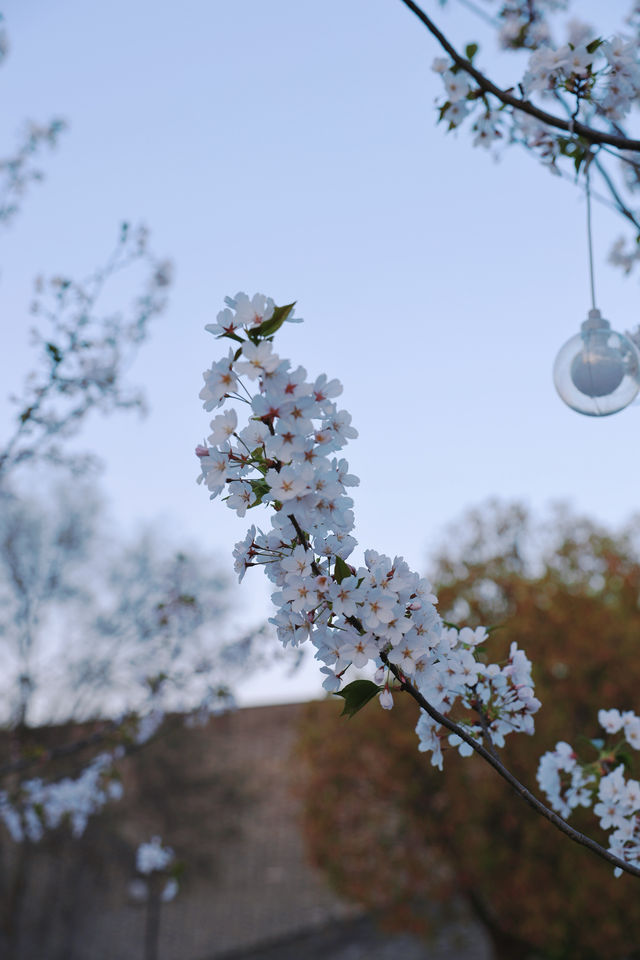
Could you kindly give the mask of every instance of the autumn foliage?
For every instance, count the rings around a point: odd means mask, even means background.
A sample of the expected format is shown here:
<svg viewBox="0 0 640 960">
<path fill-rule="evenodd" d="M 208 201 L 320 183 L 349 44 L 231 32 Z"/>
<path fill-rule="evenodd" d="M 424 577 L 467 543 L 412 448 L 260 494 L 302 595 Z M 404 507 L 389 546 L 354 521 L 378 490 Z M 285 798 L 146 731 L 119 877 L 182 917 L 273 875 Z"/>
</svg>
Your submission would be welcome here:
<svg viewBox="0 0 640 960">
<path fill-rule="evenodd" d="M 415 704 L 400 693 L 390 714 L 371 703 L 352 720 L 339 719 L 341 703 L 310 703 L 298 746 L 304 761 L 305 832 L 311 857 L 324 870 L 340 893 L 372 909 L 389 926 L 426 933 L 463 907 L 484 924 L 499 958 L 541 957 L 560 960 L 640 957 L 640 897 L 633 877 L 614 878 L 611 868 L 561 836 L 519 800 L 480 758 L 461 759 L 453 747 L 446 750 L 443 774 L 433 768 L 417 749 Z M 442 616 L 457 623 L 499 625 L 491 640 L 492 660 L 505 656 L 510 642 L 516 641 L 533 661 L 537 695 L 542 701 L 534 737 L 514 736 L 500 755 L 514 773 L 538 794 L 535 775 L 540 755 L 564 738 L 590 758 L 588 738 L 601 736 L 596 720 L 598 708 L 638 709 L 640 682 L 640 526 L 634 522 L 617 535 L 559 509 L 545 523 L 534 523 L 524 508 L 493 503 L 467 516 L 435 561 L 435 580 Z M 607 841 L 592 814 L 581 810 L 571 822 L 606 846 Z"/>
</svg>

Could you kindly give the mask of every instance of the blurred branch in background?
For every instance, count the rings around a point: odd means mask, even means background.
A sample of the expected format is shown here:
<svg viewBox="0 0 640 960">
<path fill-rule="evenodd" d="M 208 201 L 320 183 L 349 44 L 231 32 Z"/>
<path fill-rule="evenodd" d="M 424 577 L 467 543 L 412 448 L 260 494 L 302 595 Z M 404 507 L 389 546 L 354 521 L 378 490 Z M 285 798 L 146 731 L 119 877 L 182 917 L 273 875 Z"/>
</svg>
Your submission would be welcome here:
<svg viewBox="0 0 640 960">
<path fill-rule="evenodd" d="M 144 392 L 128 382 L 129 367 L 150 333 L 154 319 L 165 309 L 173 265 L 151 252 L 147 228 L 123 222 L 110 256 L 81 280 L 67 274 L 37 279 L 31 307 L 33 360 L 20 391 L 10 398 L 14 413 L 0 443 L 0 655 L 4 667 L 0 681 L 0 816 L 3 869 L 0 879 L 0 954 L 8 958 L 18 957 L 20 921 L 30 912 L 24 900 L 34 845 L 49 832 L 81 837 L 93 815 L 122 794 L 122 781 L 141 748 L 172 727 L 163 721 L 169 711 L 181 725 L 205 724 L 211 715 L 234 705 L 232 688 L 238 678 L 274 659 L 263 627 L 238 629 L 227 624 L 232 599 L 228 579 L 220 574 L 215 555 L 146 530 L 122 537 L 107 528 L 102 499 L 88 470 L 99 462 L 94 455 L 68 443 L 88 425 L 94 412 L 145 411 Z M 0 226 L 12 225 L 28 187 L 44 178 L 40 161 L 44 149 L 55 147 L 67 124 L 55 118 L 45 125 L 27 124 L 24 139 L 0 164 Z M 0 63 L 9 48 L 0 22 Z M 24 492 L 38 488 L 38 497 Z"/>
<path fill-rule="evenodd" d="M 44 149 L 52 149 L 57 146 L 60 136 L 67 128 L 66 120 L 56 117 L 43 124 L 37 124 L 31 120 L 26 123 L 18 146 L 7 156 L 0 158 L 0 227 L 5 227 L 11 224 L 19 211 L 21 202 L 29 186 L 44 179 L 44 174 L 39 165 L 39 157 Z M 9 52 L 9 42 L 2 13 L 0 13 L 0 66 L 2 66 Z"/>
<path fill-rule="evenodd" d="M 33 122 L 26 124 L 20 143 L 11 155 L 0 158 L 0 227 L 10 225 L 20 210 L 20 204 L 30 184 L 44 180 L 44 175 L 38 163 L 40 154 L 46 149 L 54 149 L 58 144 L 61 135 L 67 128 L 66 122 L 61 118 L 55 118 L 42 126 Z M 0 37 L 0 51 L 2 42 Z"/>
<path fill-rule="evenodd" d="M 46 281 L 36 280 L 36 294 L 31 309 L 38 322 L 31 332 L 32 342 L 37 354 L 37 364 L 27 375 L 22 393 L 10 398 L 17 411 L 12 429 L 0 449 L 0 485 L 4 484 L 10 471 L 21 464 L 43 460 L 79 471 L 87 467 L 92 459 L 63 450 L 63 442 L 78 433 L 89 413 L 96 409 L 106 415 L 116 410 L 144 409 L 143 393 L 126 385 L 125 373 L 136 351 L 148 337 L 150 321 L 166 307 L 166 288 L 171 283 L 171 264 L 166 260 L 159 260 L 148 249 L 148 231 L 142 227 L 132 229 L 124 222 L 115 248 L 105 264 L 83 281 L 58 276 Z M 135 265 L 143 269 L 142 291 L 134 297 L 127 313 L 118 310 L 100 311 L 100 305 L 109 281 Z"/>
</svg>

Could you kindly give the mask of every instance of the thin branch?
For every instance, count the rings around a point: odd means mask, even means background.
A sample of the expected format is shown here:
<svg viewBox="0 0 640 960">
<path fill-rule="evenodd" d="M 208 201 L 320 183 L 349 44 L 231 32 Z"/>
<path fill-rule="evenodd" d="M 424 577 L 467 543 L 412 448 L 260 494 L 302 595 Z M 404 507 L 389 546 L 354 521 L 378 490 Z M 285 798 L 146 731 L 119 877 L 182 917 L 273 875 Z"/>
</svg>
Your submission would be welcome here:
<svg viewBox="0 0 640 960">
<path fill-rule="evenodd" d="M 597 153 L 592 155 L 592 159 L 587 161 L 595 166 L 605 183 L 612 197 L 614 202 L 609 205 L 620 213 L 632 223 L 636 229 L 640 232 L 640 222 L 635 215 L 626 205 L 613 182 L 606 168 L 599 159 Z M 554 97 L 570 117 L 571 111 L 567 103 L 557 90 Z M 603 149 L 618 159 L 625 160 L 638 169 L 638 164 L 609 150 L 606 146 L 601 149 Z M 624 135 L 624 132 L 620 126 L 611 121 L 611 125 L 619 134 Z M 592 196 L 595 196 L 592 191 Z"/>
<path fill-rule="evenodd" d="M 640 877 L 640 869 L 620 859 L 600 845 L 571 826 L 562 818 L 539 800 L 504 766 L 502 762 L 473 737 L 469 735 L 465 729 L 435 709 L 415 687 L 407 680 L 396 666 L 388 661 L 386 655 L 382 654 L 381 659 L 400 683 L 401 689 L 409 694 L 434 721 L 458 736 L 494 768 L 497 772 L 529 806 L 572 840 L 588 849 L 596 855 L 622 870 L 633 875 Z"/>
<path fill-rule="evenodd" d="M 140 751 L 149 744 L 154 743 L 166 734 L 166 725 L 163 721 L 150 737 L 140 740 L 130 738 L 130 726 L 135 717 L 128 714 L 124 719 L 101 721 L 99 728 L 84 736 L 60 745 L 43 750 L 42 754 L 19 757 L 0 766 L 0 782 L 12 774 L 21 773 L 31 768 L 72 756 L 90 747 L 102 745 L 111 739 L 110 750 L 114 744 L 123 750 L 122 756 L 129 756 Z M 186 717 L 195 714 L 198 708 L 183 715 Z M 122 736 L 121 743 L 116 741 Z"/>
<path fill-rule="evenodd" d="M 294 514 L 288 514 L 288 518 L 291 522 L 296 532 L 299 543 L 303 546 L 305 552 L 308 551 L 309 547 L 307 536 L 300 526 Z M 320 570 L 315 559 L 311 564 L 311 569 L 315 576 L 320 576 Z"/>
<path fill-rule="evenodd" d="M 400 0 L 403 4 L 417 16 L 452 59 L 456 65 L 474 79 L 481 90 L 494 96 L 502 103 L 531 116 L 547 125 L 571 134 L 575 134 L 594 144 L 608 144 L 621 150 L 640 151 L 640 141 L 627 138 L 619 135 L 598 130 L 578 121 L 572 122 L 562 119 L 539 108 L 530 101 L 515 96 L 510 92 L 499 87 L 473 66 L 470 61 L 460 55 L 435 24 L 413 0 Z"/>
<path fill-rule="evenodd" d="M 466 7 L 470 10 L 480 19 L 492 27 L 497 29 L 500 25 L 500 22 L 498 18 L 491 15 L 471 0 L 457 0 L 461 5 Z"/>
<path fill-rule="evenodd" d="M 36 162 L 36 158 L 44 146 L 55 148 L 62 132 L 66 130 L 66 122 L 60 118 L 55 118 L 44 125 L 28 123 L 22 143 L 13 155 L 0 159 L 0 227 L 9 224 L 20 210 L 20 203 L 31 183 L 43 181 L 44 177 Z M 3 60 L 2 33 L 0 29 L 0 62 Z"/>
<path fill-rule="evenodd" d="M 296 532 L 299 543 L 304 548 L 305 552 L 309 549 L 308 541 L 305 533 L 300 526 L 294 514 L 292 513 L 287 515 L 293 526 Z"/>
<path fill-rule="evenodd" d="M 0 445 L 0 475 L 28 460 L 36 459 L 79 465 L 77 456 L 66 457 L 58 451 L 56 441 L 77 432 L 86 416 L 93 408 L 105 412 L 117 409 L 144 408 L 142 396 L 128 393 L 123 382 L 127 361 L 147 335 L 150 320 L 163 309 L 165 303 L 161 290 L 170 283 L 169 264 L 157 260 L 147 248 L 147 231 L 142 227 L 133 232 L 123 223 L 118 241 L 105 266 L 97 269 L 86 280 L 79 282 L 58 277 L 50 281 L 44 291 L 40 289 L 31 311 L 41 318 L 42 329 L 34 331 L 41 358 L 41 370 L 28 377 L 21 397 L 11 399 L 21 407 L 12 433 L 6 442 Z M 129 319 L 118 315 L 100 316 L 96 309 L 103 289 L 112 277 L 138 262 L 151 269 L 143 290 L 134 301 Z M 46 302 L 53 298 L 53 307 Z"/>
<path fill-rule="evenodd" d="M 99 729 L 85 736 L 56 747 L 47 749 L 38 755 L 25 756 L 0 766 L 0 780 L 13 773 L 20 773 L 34 766 L 39 766 L 46 762 L 70 756 L 88 747 L 100 744 L 117 731 L 123 724 L 113 721 L 109 721 Z"/>
<path fill-rule="evenodd" d="M 606 184 L 615 202 L 616 207 L 622 215 L 630 221 L 640 233 L 640 222 L 634 214 L 626 205 L 620 196 L 607 170 L 596 157 L 593 161 L 594 165 Z"/>
<path fill-rule="evenodd" d="M 482 729 L 483 738 L 486 748 L 493 757 L 498 761 L 498 756 L 491 737 L 489 726 L 486 714 L 479 701 L 474 704 L 474 711 L 478 714 L 480 725 Z"/>
</svg>

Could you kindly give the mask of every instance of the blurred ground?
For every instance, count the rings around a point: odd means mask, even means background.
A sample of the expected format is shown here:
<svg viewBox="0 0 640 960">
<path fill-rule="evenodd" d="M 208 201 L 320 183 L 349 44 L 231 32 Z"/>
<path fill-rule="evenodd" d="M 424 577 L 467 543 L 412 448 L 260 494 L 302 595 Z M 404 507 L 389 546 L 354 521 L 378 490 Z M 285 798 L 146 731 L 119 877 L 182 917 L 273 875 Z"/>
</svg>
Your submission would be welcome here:
<svg viewBox="0 0 640 960">
<path fill-rule="evenodd" d="M 457 960 L 488 960 L 490 953 L 482 935 L 475 936 L 472 930 L 448 930 L 428 946 L 411 936 L 382 934 L 370 917 L 360 917 L 352 920 L 334 922 L 329 927 L 256 949 L 215 956 L 217 960 L 310 960 Z"/>
</svg>

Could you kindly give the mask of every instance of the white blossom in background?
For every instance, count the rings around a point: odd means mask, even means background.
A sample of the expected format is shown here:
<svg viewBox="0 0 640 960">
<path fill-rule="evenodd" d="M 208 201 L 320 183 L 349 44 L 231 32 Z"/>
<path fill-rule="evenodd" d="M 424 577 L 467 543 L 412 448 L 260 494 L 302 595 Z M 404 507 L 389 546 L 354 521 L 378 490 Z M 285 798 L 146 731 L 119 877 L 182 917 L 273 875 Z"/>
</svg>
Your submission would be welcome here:
<svg viewBox="0 0 640 960">
<path fill-rule="evenodd" d="M 156 871 L 161 872 L 165 870 L 174 859 L 174 853 L 171 848 L 162 846 L 162 842 L 160 836 L 153 836 L 151 841 L 142 843 L 139 846 L 136 853 L 136 868 L 139 873 L 146 875 Z"/>
<path fill-rule="evenodd" d="M 160 836 L 153 836 L 151 841 L 140 844 L 136 852 L 136 868 L 139 873 L 147 877 L 153 874 L 165 874 L 175 859 L 174 851 L 169 847 L 163 847 Z M 149 900 L 149 884 L 144 880 L 138 878 L 130 883 L 129 890 L 132 899 L 139 901 Z M 160 901 L 169 902 L 174 899 L 180 889 L 176 877 L 169 876 L 160 894 Z"/>
<path fill-rule="evenodd" d="M 178 882 L 175 878 L 171 877 L 167 881 L 161 894 L 161 900 L 164 902 L 169 902 L 174 899 L 179 891 L 179 886 Z"/>
<path fill-rule="evenodd" d="M 101 753 L 81 773 L 77 778 L 65 777 L 57 781 L 46 783 L 39 778 L 22 781 L 16 798 L 10 797 L 7 791 L 0 791 L 0 815 L 13 839 L 18 843 L 27 839 L 34 843 L 40 841 L 46 829 L 53 829 L 68 820 L 74 837 L 82 836 L 90 816 L 100 811 L 109 800 L 119 799 L 122 795 L 122 784 L 115 777 L 113 766 L 114 756 L 109 753 Z"/>
</svg>

